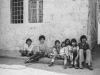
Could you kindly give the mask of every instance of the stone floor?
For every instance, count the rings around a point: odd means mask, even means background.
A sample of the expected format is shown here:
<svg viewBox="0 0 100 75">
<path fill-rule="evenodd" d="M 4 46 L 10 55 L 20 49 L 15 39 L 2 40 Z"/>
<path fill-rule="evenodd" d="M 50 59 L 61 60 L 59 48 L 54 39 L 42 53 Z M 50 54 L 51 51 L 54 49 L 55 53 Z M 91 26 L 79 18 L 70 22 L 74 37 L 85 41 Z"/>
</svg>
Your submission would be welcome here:
<svg viewBox="0 0 100 75">
<path fill-rule="evenodd" d="M 37 63 L 33 63 L 27 64 L 27 65 L 22 62 L 26 61 L 24 59 L 20 59 L 16 58 L 17 59 L 13 58 L 9 58 L 5 57 L 7 58 L 1 57 L 0 60 L 0 75 L 100 75 L 100 63 L 99 65 L 100 61 L 100 46 L 96 46 L 94 50 L 93 51 L 92 56 L 93 54 L 93 66 L 94 70 L 92 71 L 91 71 L 86 68 L 82 69 L 83 70 L 79 69 L 77 70 L 73 68 L 72 69 L 68 68 L 67 69 L 63 69 L 63 65 L 55 65 L 52 67 L 48 67 L 48 64 Z"/>
</svg>

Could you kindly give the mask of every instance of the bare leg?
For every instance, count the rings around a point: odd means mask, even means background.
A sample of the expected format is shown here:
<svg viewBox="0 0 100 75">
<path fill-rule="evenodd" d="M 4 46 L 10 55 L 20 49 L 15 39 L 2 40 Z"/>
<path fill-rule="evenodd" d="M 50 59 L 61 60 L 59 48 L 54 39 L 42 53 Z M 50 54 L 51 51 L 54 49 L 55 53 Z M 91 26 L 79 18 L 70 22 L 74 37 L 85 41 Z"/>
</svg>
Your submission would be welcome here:
<svg viewBox="0 0 100 75">
<path fill-rule="evenodd" d="M 68 56 L 64 55 L 64 69 L 68 68 L 67 67 L 67 57 Z"/>
</svg>

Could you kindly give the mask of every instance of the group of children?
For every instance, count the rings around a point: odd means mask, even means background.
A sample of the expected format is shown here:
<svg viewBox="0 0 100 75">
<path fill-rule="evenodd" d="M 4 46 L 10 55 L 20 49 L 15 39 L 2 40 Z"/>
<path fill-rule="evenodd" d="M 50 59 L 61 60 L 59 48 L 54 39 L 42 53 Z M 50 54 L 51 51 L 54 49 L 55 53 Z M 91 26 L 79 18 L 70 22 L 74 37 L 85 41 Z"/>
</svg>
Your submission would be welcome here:
<svg viewBox="0 0 100 75">
<path fill-rule="evenodd" d="M 40 42 L 38 46 L 37 47 L 38 48 L 35 48 L 35 47 L 33 44 L 31 39 L 27 39 L 25 45 L 24 44 L 24 49 L 22 50 L 20 50 L 21 55 L 24 56 L 30 56 L 28 60 L 25 61 L 25 63 L 28 63 L 38 61 L 40 58 L 45 57 L 51 56 L 51 60 L 49 65 L 50 67 L 53 66 L 55 59 L 60 58 L 62 58 L 64 61 L 64 69 L 68 68 L 67 67 L 68 60 L 70 61 L 70 65 L 69 68 L 75 67 L 75 69 L 79 69 L 77 68 L 83 69 L 83 63 L 85 63 L 88 69 L 93 70 L 92 65 L 92 60 L 91 51 L 89 47 L 89 44 L 87 42 L 87 37 L 84 35 L 83 34 L 80 38 L 80 43 L 78 44 L 76 39 L 73 38 L 71 41 L 68 39 L 67 39 L 61 43 L 59 42 L 61 41 L 57 40 L 56 39 L 55 44 L 52 49 L 52 52 L 49 52 L 50 50 L 46 44 L 45 43 L 45 37 L 46 36 L 42 35 L 40 36 L 39 37 L 39 42 Z M 36 49 L 36 53 L 35 50 L 35 49 Z"/>
</svg>

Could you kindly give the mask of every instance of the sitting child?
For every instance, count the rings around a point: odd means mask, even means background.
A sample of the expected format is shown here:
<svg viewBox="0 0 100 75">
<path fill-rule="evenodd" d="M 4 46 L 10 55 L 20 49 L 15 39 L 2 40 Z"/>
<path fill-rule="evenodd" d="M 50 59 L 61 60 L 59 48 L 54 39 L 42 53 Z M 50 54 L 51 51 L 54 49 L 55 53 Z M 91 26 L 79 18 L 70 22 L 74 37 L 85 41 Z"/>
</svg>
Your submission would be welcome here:
<svg viewBox="0 0 100 75">
<path fill-rule="evenodd" d="M 40 42 L 37 48 L 37 50 L 36 54 L 35 54 L 32 56 L 26 61 L 24 62 L 27 63 L 38 61 L 38 60 L 46 55 L 47 55 L 47 50 L 49 49 L 45 43 L 45 37 L 46 36 L 43 35 L 39 36 L 39 42 Z"/>
<path fill-rule="evenodd" d="M 32 56 L 33 54 L 33 50 L 34 44 L 33 46 L 32 41 L 29 37 L 26 41 L 26 44 L 25 42 L 23 50 L 19 50 L 19 51 L 21 54 L 21 56 Z"/>
<path fill-rule="evenodd" d="M 69 58 L 69 50 L 71 50 L 70 41 L 71 40 L 67 39 L 65 41 L 65 49 L 68 60 Z"/>
<path fill-rule="evenodd" d="M 88 43 L 87 42 L 87 37 L 84 35 L 83 34 L 80 38 L 81 43 L 80 41 L 79 46 L 79 50 L 80 48 L 79 53 L 79 65 L 80 69 L 84 69 L 83 68 L 82 62 L 86 61 L 84 62 L 86 63 L 88 68 L 91 70 L 93 70 L 92 65 L 92 60 L 91 51 Z M 84 59 L 85 59 L 85 60 L 84 61 Z"/>
<path fill-rule="evenodd" d="M 74 65 L 75 69 L 78 69 L 78 63 L 77 65 L 78 60 L 79 48 L 77 45 L 77 43 L 76 39 L 72 39 L 71 42 L 71 49 L 69 50 L 69 54 L 71 63 L 70 67 L 71 69 Z"/>
<path fill-rule="evenodd" d="M 53 48 L 53 56 L 49 65 L 49 66 L 53 66 L 54 61 L 57 57 L 60 58 L 64 58 L 64 69 L 68 68 L 67 67 L 67 59 L 64 47 L 65 47 L 65 42 L 62 42 L 61 47 L 60 45 L 60 41 L 58 40 L 55 41 L 55 46 Z"/>
</svg>

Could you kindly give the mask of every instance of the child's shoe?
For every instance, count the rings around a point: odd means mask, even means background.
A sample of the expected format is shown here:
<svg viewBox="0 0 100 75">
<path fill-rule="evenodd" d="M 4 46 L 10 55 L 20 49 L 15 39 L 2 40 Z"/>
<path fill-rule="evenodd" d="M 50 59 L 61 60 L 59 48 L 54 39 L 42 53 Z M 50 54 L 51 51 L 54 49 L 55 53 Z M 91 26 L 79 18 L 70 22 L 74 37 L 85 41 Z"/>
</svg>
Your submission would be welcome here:
<svg viewBox="0 0 100 75">
<path fill-rule="evenodd" d="M 24 62 L 25 64 L 30 63 L 30 60 L 27 60 Z"/>
<path fill-rule="evenodd" d="M 73 68 L 73 64 L 72 63 L 69 67 L 69 68 Z"/>
<path fill-rule="evenodd" d="M 78 66 L 77 65 L 73 66 L 76 68 L 74 69 L 78 69 Z"/>
<path fill-rule="evenodd" d="M 83 69 L 83 67 L 81 63 L 79 66 L 80 69 Z"/>
<path fill-rule="evenodd" d="M 65 64 L 64 67 L 65 70 L 67 68 L 67 64 Z"/>
<path fill-rule="evenodd" d="M 88 69 L 90 70 L 94 70 L 93 69 L 92 65 L 88 65 Z"/>
<path fill-rule="evenodd" d="M 52 61 L 49 65 L 49 67 L 53 66 L 53 62 Z"/>
</svg>

